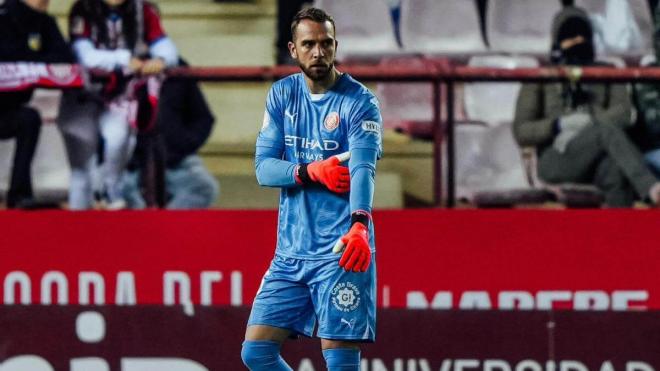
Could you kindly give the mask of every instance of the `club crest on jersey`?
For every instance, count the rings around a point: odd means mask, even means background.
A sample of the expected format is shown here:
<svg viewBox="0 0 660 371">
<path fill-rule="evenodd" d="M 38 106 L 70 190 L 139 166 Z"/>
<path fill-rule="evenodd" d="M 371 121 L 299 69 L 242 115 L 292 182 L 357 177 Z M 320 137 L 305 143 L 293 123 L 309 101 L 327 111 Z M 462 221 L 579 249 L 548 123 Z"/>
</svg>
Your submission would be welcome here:
<svg viewBox="0 0 660 371">
<path fill-rule="evenodd" d="M 360 296 L 360 292 L 357 286 L 350 282 L 342 282 L 335 285 L 331 292 L 332 304 L 338 310 L 342 312 L 349 312 L 358 308 L 361 300 Z"/>
<path fill-rule="evenodd" d="M 325 118 L 324 122 L 324 126 L 326 130 L 331 131 L 335 130 L 338 127 L 340 122 L 340 118 L 338 113 L 336 112 L 332 112 Z"/>
</svg>

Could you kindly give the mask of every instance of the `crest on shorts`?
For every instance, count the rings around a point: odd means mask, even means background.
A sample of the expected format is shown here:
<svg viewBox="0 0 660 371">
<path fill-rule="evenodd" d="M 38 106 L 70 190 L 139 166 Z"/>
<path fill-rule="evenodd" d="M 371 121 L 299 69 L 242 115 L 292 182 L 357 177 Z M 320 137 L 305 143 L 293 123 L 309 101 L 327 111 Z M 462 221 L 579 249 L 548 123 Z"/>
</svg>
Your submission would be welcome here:
<svg viewBox="0 0 660 371">
<path fill-rule="evenodd" d="M 354 310 L 359 307 L 361 299 L 360 296 L 360 292 L 357 286 L 350 282 L 342 282 L 335 285 L 331 293 L 331 298 L 333 306 L 338 310 L 342 312 L 349 312 Z"/>
<path fill-rule="evenodd" d="M 338 113 L 336 112 L 332 112 L 325 118 L 324 122 L 324 126 L 326 130 L 331 131 L 335 130 L 338 127 L 340 122 L 340 118 Z"/>
</svg>

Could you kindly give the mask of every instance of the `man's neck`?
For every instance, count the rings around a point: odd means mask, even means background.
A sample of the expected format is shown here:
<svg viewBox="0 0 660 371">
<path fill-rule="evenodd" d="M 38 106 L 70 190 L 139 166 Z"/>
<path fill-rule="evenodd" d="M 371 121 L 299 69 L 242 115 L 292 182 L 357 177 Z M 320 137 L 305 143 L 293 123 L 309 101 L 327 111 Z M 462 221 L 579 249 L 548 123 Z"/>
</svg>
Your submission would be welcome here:
<svg viewBox="0 0 660 371">
<path fill-rule="evenodd" d="M 327 92 L 337 81 L 341 75 L 333 65 L 332 70 L 324 80 L 318 81 L 312 81 L 309 77 L 305 76 L 306 82 L 311 94 L 322 94 Z"/>
</svg>

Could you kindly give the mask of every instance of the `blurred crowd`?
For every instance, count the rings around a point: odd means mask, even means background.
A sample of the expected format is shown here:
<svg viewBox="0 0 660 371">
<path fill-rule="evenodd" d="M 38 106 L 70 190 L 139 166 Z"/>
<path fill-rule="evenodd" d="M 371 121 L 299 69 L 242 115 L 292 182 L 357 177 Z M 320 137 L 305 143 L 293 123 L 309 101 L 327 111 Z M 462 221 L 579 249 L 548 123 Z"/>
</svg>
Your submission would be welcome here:
<svg viewBox="0 0 660 371">
<path fill-rule="evenodd" d="M 67 40 L 47 12 L 48 0 L 0 0 L 0 62 L 25 61 L 80 64 L 95 75 L 83 90 L 66 90 L 62 96 L 57 124 L 63 136 L 71 170 L 68 208 L 75 210 L 102 208 L 110 210 L 156 207 L 181 209 L 210 207 L 219 196 L 219 185 L 197 153 L 210 134 L 215 120 L 197 83 L 191 80 L 164 79 L 165 68 L 187 65 L 161 25 L 159 10 L 152 2 L 138 0 L 77 0 L 69 13 Z M 548 184 L 584 184 L 592 186 L 602 193 L 606 207 L 629 207 L 639 202 L 658 206 L 660 200 L 660 83 L 608 84 L 572 82 L 523 84 L 517 95 L 511 129 L 513 137 L 520 148 L 531 148 L 537 161 L 535 171 L 542 182 Z M 610 18 L 594 16 L 568 0 L 551 0 L 562 5 L 551 24 L 548 64 L 617 67 L 598 58 L 603 51 L 642 46 L 645 38 L 654 40 L 656 55 L 646 58 L 644 64 L 656 66 L 660 56 L 660 9 L 654 0 L 648 1 L 648 9 L 654 9 L 654 35 L 646 35 L 636 25 L 626 0 L 604 0 L 612 9 Z M 27 106 L 33 91 L 0 92 L 0 139 L 16 139 L 10 183 L 5 202 L 8 208 L 34 208 L 42 206 L 34 199 L 30 171 L 41 126 L 40 113 Z M 310 1 L 278 1 L 277 64 L 292 63 L 286 46 L 290 36 L 289 27 L 291 16 Z M 377 0 L 385 3 L 393 24 L 400 22 L 401 0 Z M 474 2 L 483 34 L 487 0 L 478 0 Z M 392 36 L 399 48 L 408 38 L 397 31 Z M 397 105 L 396 101 L 381 102 L 386 106 Z M 341 52 L 343 39 L 338 35 Z"/>
<path fill-rule="evenodd" d="M 152 3 L 139 0 L 79 0 L 74 3 L 69 14 L 68 30 L 69 40 L 65 41 L 53 18 L 47 14 L 49 0 L 7 0 L 0 3 L 0 62 L 31 61 L 51 63 L 78 63 L 93 74 L 85 89 L 64 91 L 56 122 L 64 138 L 71 171 L 68 208 L 74 210 L 97 208 L 112 210 L 131 208 L 160 207 L 176 209 L 205 208 L 213 204 L 219 193 L 219 185 L 203 164 L 197 152 L 211 134 L 214 118 L 200 89 L 193 80 L 165 80 L 163 72 L 166 68 L 185 64 L 172 41 L 162 27 L 158 10 Z M 41 127 L 41 118 L 38 112 L 26 105 L 33 94 L 32 90 L 0 93 L 0 135 L 1 139 L 16 138 L 16 147 L 6 204 L 8 208 L 37 208 L 46 206 L 35 200 L 31 182 L 30 170 Z"/>
</svg>

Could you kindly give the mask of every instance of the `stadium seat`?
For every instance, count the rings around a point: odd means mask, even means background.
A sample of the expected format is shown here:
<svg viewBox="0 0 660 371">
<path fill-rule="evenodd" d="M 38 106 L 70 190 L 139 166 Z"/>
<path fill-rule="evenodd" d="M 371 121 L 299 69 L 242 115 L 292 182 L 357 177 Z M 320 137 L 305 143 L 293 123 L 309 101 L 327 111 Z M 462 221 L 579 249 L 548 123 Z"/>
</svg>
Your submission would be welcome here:
<svg viewBox="0 0 660 371">
<path fill-rule="evenodd" d="M 491 51 L 500 52 L 538 54 L 547 54 L 551 46 L 551 26 L 554 15 L 562 8 L 560 2 L 556 0 L 543 0 L 539 1 L 523 0 L 490 0 L 487 7 L 486 22 L 487 37 Z"/>
<path fill-rule="evenodd" d="M 475 0 L 456 0 L 448 1 L 426 0 L 403 0 L 401 7 L 401 37 L 404 50 L 410 52 L 432 54 L 469 54 L 483 52 L 486 48 L 482 37 L 478 12 Z"/>
<path fill-rule="evenodd" d="M 500 83 L 484 82 L 482 83 L 466 83 L 464 89 L 464 99 L 466 119 L 472 122 L 483 122 L 483 127 L 460 125 L 456 126 L 457 193 L 459 198 L 472 199 L 476 196 L 483 196 L 482 191 L 507 190 L 506 195 L 522 193 L 526 200 L 529 192 L 523 190 L 531 188 L 526 180 L 520 152 L 512 134 L 511 124 L 514 117 L 516 104 L 521 83 L 515 82 L 506 82 Z M 533 57 L 491 55 L 487 56 L 473 56 L 467 64 L 472 67 L 516 68 L 521 67 L 537 67 L 540 63 Z"/>
<path fill-rule="evenodd" d="M 418 82 L 410 83 L 377 83 L 375 93 L 379 100 L 385 128 L 397 131 L 419 139 L 430 139 L 432 135 L 433 103 L 433 90 L 432 83 Z M 384 57 L 380 62 L 380 66 L 392 66 L 423 67 L 430 64 L 437 66 L 449 66 L 451 62 L 448 58 L 438 58 L 430 59 L 412 56 Z M 456 121 L 464 121 L 463 104 L 461 91 L 463 85 L 456 84 L 455 103 L 454 108 Z M 441 120 L 446 121 L 446 106 L 443 99 L 441 106 Z M 444 98 L 445 90 L 444 84 L 441 88 L 441 93 Z"/>
<path fill-rule="evenodd" d="M 468 120 L 483 121 L 492 126 L 503 124 L 509 124 L 513 121 L 518 94 L 521 84 L 518 82 L 503 82 L 499 83 L 487 82 L 482 83 L 473 83 L 465 84 L 465 112 Z M 472 67 L 489 67 L 507 69 L 529 67 L 539 67 L 539 63 L 534 57 L 493 55 L 486 56 L 474 56 L 469 60 L 468 65 Z"/>
<path fill-rule="evenodd" d="M 526 179 L 519 148 L 513 138 L 510 125 L 489 126 L 484 123 L 476 124 L 477 122 L 471 121 L 475 124 L 459 124 L 455 126 L 456 195 L 459 200 L 473 200 L 475 196 L 485 191 L 506 191 L 531 189 Z"/>
<path fill-rule="evenodd" d="M 432 84 L 428 83 L 377 83 L 375 92 L 379 99 L 384 122 L 384 127 L 391 129 L 400 129 L 403 125 L 403 121 L 413 121 L 430 123 L 432 119 Z M 385 66 L 399 66 L 422 67 L 427 63 L 423 59 L 415 57 L 388 57 L 381 60 L 380 65 Z"/>
<path fill-rule="evenodd" d="M 651 65 L 652 64 L 656 63 L 656 56 L 653 54 L 647 54 L 643 56 L 642 56 L 639 61 L 639 66 L 642 67 L 646 67 Z"/>
<path fill-rule="evenodd" d="M 368 57 L 376 55 L 387 55 L 400 53 L 400 49 L 396 41 L 395 32 L 388 3 L 383 0 L 316 0 L 315 6 L 323 9 L 332 14 L 335 20 L 337 29 L 337 38 L 339 42 L 337 53 L 337 60 L 342 61 L 350 57 Z"/>
<path fill-rule="evenodd" d="M 648 0 L 576 0 L 575 5 L 584 8 L 589 13 L 596 29 L 603 28 L 606 24 L 609 29 L 605 30 L 601 30 L 601 32 L 617 32 L 607 39 L 597 38 L 598 53 L 611 54 L 633 55 L 638 56 L 643 55 L 652 51 L 653 22 L 652 15 Z M 634 29 L 628 29 L 623 32 L 615 26 L 626 16 L 627 11 L 619 10 L 618 6 L 625 5 L 626 3 L 629 7 L 632 15 L 635 21 L 633 25 Z M 608 9 L 609 5 L 613 7 Z"/>
</svg>

